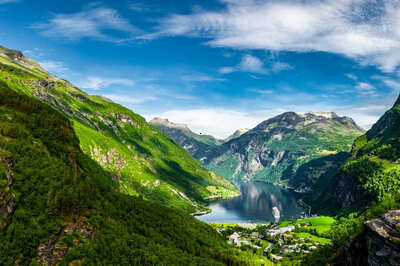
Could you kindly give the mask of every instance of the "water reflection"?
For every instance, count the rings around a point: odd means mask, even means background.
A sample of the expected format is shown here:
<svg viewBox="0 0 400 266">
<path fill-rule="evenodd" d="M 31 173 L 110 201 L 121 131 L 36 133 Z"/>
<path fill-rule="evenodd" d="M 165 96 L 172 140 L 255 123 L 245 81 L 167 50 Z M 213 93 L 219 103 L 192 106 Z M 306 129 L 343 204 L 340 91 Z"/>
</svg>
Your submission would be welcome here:
<svg viewBox="0 0 400 266">
<path fill-rule="evenodd" d="M 200 220 L 207 222 L 267 222 L 297 218 L 300 216 L 303 210 L 297 203 L 293 195 L 286 190 L 274 185 L 262 182 L 248 182 L 241 185 L 240 189 L 242 193 L 240 197 L 235 198 L 222 202 L 218 202 L 210 205 L 209 207 L 212 211 L 211 213 L 196 217 Z"/>
</svg>

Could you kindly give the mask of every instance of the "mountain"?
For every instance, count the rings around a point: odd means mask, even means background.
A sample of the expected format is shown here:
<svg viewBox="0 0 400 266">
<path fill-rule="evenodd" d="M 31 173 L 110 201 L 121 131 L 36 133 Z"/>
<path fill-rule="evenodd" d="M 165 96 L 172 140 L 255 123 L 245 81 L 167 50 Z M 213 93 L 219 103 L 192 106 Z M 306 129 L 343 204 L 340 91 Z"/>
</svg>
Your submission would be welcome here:
<svg viewBox="0 0 400 266">
<path fill-rule="evenodd" d="M 160 130 L 148 124 L 142 117 L 104 97 L 89 95 L 67 81 L 57 78 L 47 72 L 31 59 L 24 57 L 21 52 L 0 47 L 0 80 L 10 88 L 14 90 L 39 99 L 61 112 L 71 121 L 80 143 L 82 151 L 96 161 L 107 171 L 111 174 L 112 179 L 118 181 L 120 191 L 128 195 L 141 195 L 147 199 L 191 213 L 206 211 L 205 205 L 208 199 L 219 197 L 227 197 L 239 194 L 236 188 L 222 177 L 201 167 L 200 163 L 193 158 L 172 139 Z"/>
<path fill-rule="evenodd" d="M 5 81 L 0 81 L 0 265 L 256 265 L 258 260 L 253 254 L 242 252 L 227 244 L 223 237 L 210 226 L 179 210 L 168 208 L 153 202 L 121 192 L 119 180 L 111 178 L 114 174 L 105 170 L 81 149 L 80 142 L 74 130 L 76 121 L 72 120 L 49 105 L 30 96 L 19 90 L 10 89 Z M 25 72 L 14 69 L 17 75 L 29 75 Z"/>
<path fill-rule="evenodd" d="M 167 120 L 157 118 L 150 122 L 172 137 L 196 158 L 200 160 L 205 167 L 234 181 L 247 180 L 257 180 L 273 182 L 285 182 L 299 189 L 306 184 L 299 181 L 306 177 L 299 177 L 300 173 L 296 176 L 296 172 L 301 165 L 323 157 L 327 157 L 326 165 L 327 169 L 321 171 L 320 176 L 327 170 L 333 169 L 331 161 L 337 166 L 337 159 L 343 159 L 343 155 L 333 156 L 344 151 L 349 151 L 353 140 L 364 132 L 352 119 L 345 117 L 340 117 L 334 113 L 313 113 L 299 114 L 292 112 L 288 112 L 267 120 L 250 130 L 239 130 L 226 140 L 218 145 L 203 141 L 185 125 L 172 123 Z"/>
<path fill-rule="evenodd" d="M 353 140 L 364 132 L 357 126 L 352 119 L 338 116 L 334 113 L 314 113 L 298 114 L 291 111 L 266 120 L 244 134 L 223 144 L 210 156 L 203 161 L 205 167 L 234 181 L 249 180 L 257 180 L 278 183 L 290 183 L 295 176 L 298 168 L 302 165 L 318 158 L 350 150 Z"/>
<path fill-rule="evenodd" d="M 245 128 L 241 129 L 239 129 L 235 131 L 232 135 L 225 139 L 224 142 L 227 142 L 235 138 L 237 138 L 249 131 L 251 129 Z"/>
<path fill-rule="evenodd" d="M 400 167 L 399 163 L 400 153 L 400 96 L 392 108 L 385 113 L 370 130 L 355 140 L 352 148 L 350 157 L 339 171 L 334 177 L 331 183 L 321 197 L 317 199 L 318 204 L 322 210 L 336 210 L 348 207 L 358 208 L 367 206 L 370 202 L 382 200 L 386 195 L 397 193 L 400 189 Z"/>
<path fill-rule="evenodd" d="M 190 130 L 186 124 L 175 123 L 171 122 L 167 119 L 158 118 L 154 118 L 148 123 L 158 128 L 170 136 L 192 155 L 195 158 L 199 160 L 210 155 L 214 151 L 215 147 L 223 143 L 223 140 L 219 140 L 211 136 L 207 135 L 203 135 L 197 134 Z"/>
</svg>

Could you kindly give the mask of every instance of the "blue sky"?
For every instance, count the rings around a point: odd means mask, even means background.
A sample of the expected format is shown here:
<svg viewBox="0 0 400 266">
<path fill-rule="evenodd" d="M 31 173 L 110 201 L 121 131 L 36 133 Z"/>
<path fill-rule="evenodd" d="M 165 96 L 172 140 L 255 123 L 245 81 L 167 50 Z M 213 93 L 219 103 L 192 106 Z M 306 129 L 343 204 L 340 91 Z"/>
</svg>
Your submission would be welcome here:
<svg viewBox="0 0 400 266">
<path fill-rule="evenodd" d="M 359 125 L 367 128 L 392 105 L 398 95 L 400 86 L 400 6 L 396 0 L 264 0 L 203 0 L 181 1 L 151 0 L 88 1 L 0 0 L 0 45 L 23 51 L 25 55 L 33 58 L 52 73 L 69 80 L 90 94 L 102 94 L 148 118 L 160 116 L 175 122 L 187 123 L 194 131 L 211 134 L 221 138 L 229 135 L 237 128 L 249 128 L 270 117 L 286 111 L 332 111 L 354 118 Z"/>
</svg>

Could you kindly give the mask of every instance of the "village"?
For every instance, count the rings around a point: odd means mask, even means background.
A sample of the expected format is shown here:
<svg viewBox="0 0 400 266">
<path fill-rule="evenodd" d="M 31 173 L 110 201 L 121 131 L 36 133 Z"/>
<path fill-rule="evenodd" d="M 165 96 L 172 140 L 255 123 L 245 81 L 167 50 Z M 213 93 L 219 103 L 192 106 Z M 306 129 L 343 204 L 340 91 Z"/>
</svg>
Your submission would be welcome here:
<svg viewBox="0 0 400 266">
<path fill-rule="evenodd" d="M 233 245 L 242 250 L 252 250 L 259 255 L 263 255 L 270 260 L 278 262 L 278 261 L 291 260 L 304 256 L 316 250 L 321 246 L 332 243 L 329 237 L 329 230 L 335 219 L 328 217 L 314 217 L 310 218 L 276 223 L 257 224 L 253 223 L 221 224 L 212 224 L 216 230 L 224 236 L 229 244 Z"/>
</svg>

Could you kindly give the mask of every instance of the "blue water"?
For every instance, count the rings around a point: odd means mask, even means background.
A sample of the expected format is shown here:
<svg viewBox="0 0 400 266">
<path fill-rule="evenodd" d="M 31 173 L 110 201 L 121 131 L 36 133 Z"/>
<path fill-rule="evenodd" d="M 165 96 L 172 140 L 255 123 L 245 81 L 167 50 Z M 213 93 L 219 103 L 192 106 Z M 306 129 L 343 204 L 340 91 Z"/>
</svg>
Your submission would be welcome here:
<svg viewBox="0 0 400 266">
<path fill-rule="evenodd" d="M 227 200 L 211 204 L 208 206 L 213 212 L 201 216 L 197 216 L 198 219 L 205 222 L 235 223 L 242 222 L 275 222 L 279 220 L 284 220 L 298 218 L 300 217 L 304 210 L 298 205 L 294 196 L 288 191 L 278 186 L 272 184 L 261 182 L 248 182 L 240 186 L 241 196 Z M 280 218 L 276 219 L 273 215 L 272 208 L 277 207 L 280 213 Z"/>
</svg>

